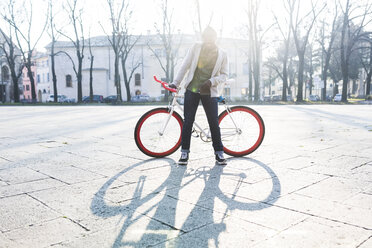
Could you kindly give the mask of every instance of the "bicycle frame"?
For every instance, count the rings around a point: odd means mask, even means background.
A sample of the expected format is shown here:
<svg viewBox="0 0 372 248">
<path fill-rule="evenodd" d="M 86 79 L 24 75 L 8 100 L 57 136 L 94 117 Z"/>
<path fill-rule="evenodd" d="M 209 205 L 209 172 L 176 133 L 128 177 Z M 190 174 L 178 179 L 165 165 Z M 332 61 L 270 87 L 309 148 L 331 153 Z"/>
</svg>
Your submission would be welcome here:
<svg viewBox="0 0 372 248">
<path fill-rule="evenodd" d="M 155 81 L 161 83 L 163 87 L 173 93 L 173 98 L 171 102 L 168 106 L 169 110 L 169 115 L 165 122 L 164 123 L 161 130 L 158 131 L 159 135 L 163 135 L 170 119 L 176 107 L 183 113 L 184 111 L 183 107 L 177 102 L 177 99 L 181 97 L 180 96 L 179 91 L 175 89 L 169 88 L 167 83 L 159 80 L 154 76 Z M 193 131 L 195 131 L 199 134 L 196 137 L 204 135 L 207 139 L 208 142 L 211 138 L 210 132 L 209 128 L 207 133 L 199 125 L 195 120 L 193 126 Z M 235 132 L 239 133 L 240 131 L 231 115 L 230 116 L 231 111 L 228 105 L 222 100 L 221 102 L 223 103 L 226 110 L 235 127 Z M 221 137 L 223 137 L 224 136 L 222 132 L 221 133 Z M 227 135 L 230 136 L 231 134 Z"/>
</svg>

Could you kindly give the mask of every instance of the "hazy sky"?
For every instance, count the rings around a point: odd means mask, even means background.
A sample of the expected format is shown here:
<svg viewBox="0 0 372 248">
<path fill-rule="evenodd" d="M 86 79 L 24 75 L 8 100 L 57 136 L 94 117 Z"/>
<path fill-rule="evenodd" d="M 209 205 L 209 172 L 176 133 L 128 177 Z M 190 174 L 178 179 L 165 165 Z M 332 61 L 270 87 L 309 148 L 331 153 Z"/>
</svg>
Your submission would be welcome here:
<svg viewBox="0 0 372 248">
<path fill-rule="evenodd" d="M 218 33 L 222 32 L 222 37 L 231 37 L 238 38 L 245 37 L 245 33 L 243 27 L 247 22 L 247 16 L 246 12 L 248 0 L 199 0 L 201 13 L 202 24 L 206 26 L 211 18 L 211 26 L 215 28 Z M 146 34 L 148 30 L 155 34 L 154 23 L 161 24 L 161 2 L 164 0 L 125 0 L 130 2 L 130 8 L 133 12 L 131 22 L 132 34 Z M 85 37 L 88 37 L 88 31 L 90 30 L 91 36 L 104 35 L 101 25 L 110 33 L 109 20 L 109 13 L 107 0 L 77 0 L 83 9 L 83 18 L 85 33 Z M 169 8 L 173 13 L 174 30 L 177 32 L 192 34 L 197 26 L 196 0 L 168 0 Z M 286 15 L 282 0 L 260 0 L 259 18 L 258 23 L 264 30 L 273 23 L 273 11 L 283 22 Z M 44 23 L 48 0 L 32 0 L 33 8 L 33 28 L 34 40 Z M 63 31 L 67 33 L 71 32 L 66 13 L 61 7 L 69 0 L 53 0 L 57 16 L 56 23 L 58 27 L 63 27 Z M 49 43 L 50 39 L 46 32 L 38 45 L 39 50 Z M 300 11 L 307 12 L 310 10 L 310 0 L 302 0 Z M 17 4 L 16 8 L 20 6 L 28 8 L 28 4 L 30 0 L 14 0 Z M 4 12 L 9 0 L 0 0 L 0 10 Z M 333 1 L 325 0 L 319 0 L 319 6 L 325 3 L 332 9 Z M 4 21 L 0 20 L 1 29 L 7 29 Z M 324 11 L 324 15 L 332 18 L 332 15 Z M 366 0 L 353 0 L 358 2 Z M 269 35 L 275 33 L 274 29 Z"/>
<path fill-rule="evenodd" d="M 246 16 L 247 0 L 199 0 L 200 4 L 202 24 L 206 25 L 211 18 L 211 25 L 220 33 L 221 29 L 223 37 L 241 37 L 244 35 L 241 28 L 246 21 Z M 132 24 L 131 26 L 134 34 L 146 34 L 148 30 L 155 32 L 154 23 L 161 23 L 161 11 L 160 7 L 162 0 L 130 0 L 131 9 L 133 10 Z M 85 29 L 87 33 L 90 27 L 91 36 L 103 35 L 104 33 L 99 23 L 109 30 L 107 23 L 109 19 L 108 5 L 106 0 L 78 0 L 84 10 L 83 16 Z M 169 9 L 173 11 L 173 18 L 175 31 L 192 34 L 197 26 L 197 17 L 195 0 L 167 0 L 170 6 Z M 34 12 L 34 26 L 35 35 L 39 31 L 45 18 L 45 14 L 47 5 L 47 0 L 32 0 Z M 277 8 L 279 0 L 263 0 L 261 3 L 261 25 L 266 26 L 270 24 L 271 20 L 271 8 Z M 57 20 L 57 26 L 63 26 L 67 34 L 69 31 L 66 15 L 61 7 L 65 0 L 54 0 L 55 4 L 55 12 L 59 12 Z M 49 43 L 49 38 L 46 33 L 38 46 L 39 49 Z M 8 0 L 0 0 L 2 9 Z M 14 0 L 20 4 L 30 0 Z M 5 22 L 0 22 L 3 29 Z"/>
</svg>

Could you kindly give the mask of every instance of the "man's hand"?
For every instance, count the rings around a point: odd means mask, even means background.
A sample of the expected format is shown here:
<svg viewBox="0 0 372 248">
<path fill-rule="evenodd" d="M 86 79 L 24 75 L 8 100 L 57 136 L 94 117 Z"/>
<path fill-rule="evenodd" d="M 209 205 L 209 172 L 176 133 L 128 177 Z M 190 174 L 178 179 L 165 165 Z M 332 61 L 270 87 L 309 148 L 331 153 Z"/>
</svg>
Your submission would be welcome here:
<svg viewBox="0 0 372 248">
<path fill-rule="evenodd" d="M 200 94 L 208 94 L 209 96 L 210 92 L 211 82 L 212 81 L 208 80 L 206 81 L 201 85 L 200 90 Z"/>
</svg>

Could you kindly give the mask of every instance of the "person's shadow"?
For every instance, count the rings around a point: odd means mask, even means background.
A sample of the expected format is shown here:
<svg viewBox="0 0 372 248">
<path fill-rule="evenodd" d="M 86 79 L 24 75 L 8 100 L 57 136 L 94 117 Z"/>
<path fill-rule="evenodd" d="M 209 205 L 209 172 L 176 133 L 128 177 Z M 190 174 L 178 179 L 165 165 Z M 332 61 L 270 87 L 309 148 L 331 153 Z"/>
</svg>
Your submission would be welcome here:
<svg viewBox="0 0 372 248">
<path fill-rule="evenodd" d="M 91 210 L 95 215 L 106 218 L 118 215 L 125 219 L 123 225 L 112 246 L 113 247 L 149 247 L 155 245 L 158 247 L 166 247 L 166 243 L 171 243 L 173 247 L 185 247 L 192 241 L 193 235 L 187 235 L 196 228 L 201 229 L 205 226 L 213 227 L 197 237 L 197 247 L 208 247 L 209 240 L 213 239 L 216 247 L 218 247 L 218 238 L 221 232 L 226 230 L 224 220 L 228 212 L 236 209 L 250 211 L 255 211 L 272 206 L 270 205 L 261 203 L 276 199 L 280 196 L 281 188 L 279 179 L 271 168 L 259 161 L 248 158 L 230 158 L 230 162 L 236 160 L 245 161 L 257 165 L 266 171 L 270 176 L 272 185 L 272 189 L 269 195 L 263 200 L 259 202 L 245 202 L 240 199 L 238 201 L 235 197 L 246 175 L 244 172 L 236 173 L 228 173 L 224 172 L 224 167 L 219 166 L 209 167 L 201 167 L 196 170 L 189 170 L 184 166 L 177 166 L 174 160 L 168 159 L 152 159 L 137 163 L 125 169 L 108 180 L 98 191 L 92 201 L 91 206 Z M 116 206 L 108 204 L 105 198 L 107 192 L 115 181 L 129 171 L 146 165 L 146 163 L 155 161 L 166 162 L 170 165 L 170 173 L 163 183 L 150 193 L 145 195 L 143 193 L 143 186 L 146 179 L 145 176 L 140 176 L 133 194 L 128 204 Z M 181 227 L 176 228 L 176 211 L 182 211 L 182 209 L 177 209 L 178 197 L 180 190 L 198 180 L 202 179 L 205 185 L 197 201 Z M 125 235 L 128 229 L 135 223 L 155 209 L 155 211 L 147 225 L 140 240 L 136 242 L 125 240 Z M 237 177 L 236 187 L 233 193 L 225 195 L 219 187 L 222 175 L 233 176 Z M 227 205 L 224 216 L 217 223 L 213 216 L 214 204 L 216 196 Z M 161 199 L 155 204 L 149 206 L 147 210 L 138 214 L 137 209 L 144 204 L 157 197 L 161 191 Z M 170 236 L 166 233 L 174 233 Z"/>
</svg>

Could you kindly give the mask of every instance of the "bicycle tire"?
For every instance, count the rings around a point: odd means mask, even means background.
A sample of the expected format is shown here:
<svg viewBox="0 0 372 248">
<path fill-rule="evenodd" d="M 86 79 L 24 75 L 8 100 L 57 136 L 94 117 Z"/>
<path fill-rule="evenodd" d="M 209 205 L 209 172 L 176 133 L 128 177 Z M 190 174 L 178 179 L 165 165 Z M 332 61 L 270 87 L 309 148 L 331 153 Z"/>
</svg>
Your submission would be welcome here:
<svg viewBox="0 0 372 248">
<path fill-rule="evenodd" d="M 135 141 L 138 148 L 145 154 L 149 156 L 159 158 L 167 156 L 173 153 L 180 147 L 181 143 L 181 134 L 183 123 L 182 117 L 178 113 L 174 111 L 167 125 L 173 125 L 165 130 L 164 134 L 160 135 L 158 131 L 154 125 L 164 123 L 164 117 L 169 117 L 169 108 L 155 108 L 145 113 L 138 121 L 135 128 L 134 135 Z M 155 140 L 152 142 L 160 147 L 156 149 L 149 144 L 150 140 Z M 160 121 L 154 124 L 150 122 L 159 117 Z M 164 140 L 167 138 L 171 138 L 171 132 L 174 133 L 172 140 Z M 160 146 L 166 146 L 168 147 L 161 148 Z M 166 114 L 162 116 L 159 114 Z"/>
<path fill-rule="evenodd" d="M 240 134 L 236 131 L 229 131 L 235 133 L 231 135 L 230 141 L 235 138 L 235 141 L 240 143 L 235 146 L 235 147 L 225 140 L 223 140 L 224 152 L 229 155 L 236 157 L 244 156 L 250 154 L 256 150 L 261 144 L 264 138 L 265 132 L 265 127 L 264 122 L 261 116 L 254 110 L 248 107 L 244 106 L 235 106 L 230 108 L 231 112 L 229 113 L 235 116 L 238 114 L 244 115 L 247 120 L 241 121 L 237 125 L 240 131 Z M 231 120 L 225 119 L 228 117 L 228 113 L 225 109 L 219 116 L 219 123 L 221 131 L 221 136 L 223 139 L 224 133 L 224 129 L 231 129 L 236 130 L 235 126 Z M 238 118 L 233 118 L 235 122 L 239 122 Z M 254 132 L 248 137 L 247 138 L 248 132 Z M 249 140 L 252 140 L 249 144 Z M 241 135 L 244 133 L 245 136 Z M 243 139 L 246 138 L 247 140 Z"/>
</svg>

